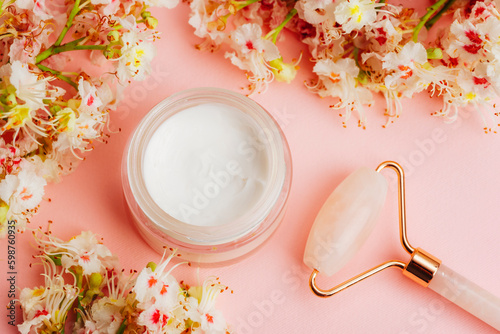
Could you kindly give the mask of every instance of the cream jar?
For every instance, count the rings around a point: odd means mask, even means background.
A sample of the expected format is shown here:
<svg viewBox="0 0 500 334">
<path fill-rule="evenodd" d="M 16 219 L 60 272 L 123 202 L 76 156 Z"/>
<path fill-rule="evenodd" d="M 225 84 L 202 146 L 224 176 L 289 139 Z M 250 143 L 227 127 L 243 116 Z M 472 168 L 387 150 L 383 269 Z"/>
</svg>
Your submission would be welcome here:
<svg viewBox="0 0 500 334">
<path fill-rule="evenodd" d="M 164 248 L 174 248 L 183 259 L 194 262 L 208 264 L 222 263 L 239 258 L 255 249 L 269 237 L 283 219 L 292 179 L 292 164 L 288 144 L 277 122 L 259 104 L 244 96 L 224 89 L 212 88 L 196 88 L 177 93 L 159 103 L 142 120 L 132 135 L 125 150 L 122 165 L 122 181 L 125 198 L 134 221 L 141 235 L 156 251 L 163 252 Z"/>
</svg>

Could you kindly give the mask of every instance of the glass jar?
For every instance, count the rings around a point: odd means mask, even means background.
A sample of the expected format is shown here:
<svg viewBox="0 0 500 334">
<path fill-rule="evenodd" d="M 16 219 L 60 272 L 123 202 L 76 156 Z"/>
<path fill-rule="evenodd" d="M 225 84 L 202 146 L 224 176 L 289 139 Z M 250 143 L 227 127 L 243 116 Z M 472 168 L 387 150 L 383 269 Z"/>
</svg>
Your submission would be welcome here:
<svg viewBox="0 0 500 334">
<path fill-rule="evenodd" d="M 267 240 L 280 223 L 284 216 L 292 178 L 292 164 L 289 147 L 282 131 L 278 124 L 269 113 L 258 104 L 247 97 L 227 90 L 215 88 L 196 88 L 180 92 L 172 95 L 155 106 L 143 119 L 133 133 L 124 152 L 122 167 L 122 182 L 125 198 L 133 220 L 140 233 L 150 246 L 159 252 L 163 252 L 165 248 L 175 249 L 182 259 L 202 264 L 219 264 L 234 260 L 247 254 Z M 268 163 L 269 180 L 257 202 L 251 209 L 225 224 L 216 226 L 202 226 L 190 224 L 175 218 L 160 208 L 148 191 L 144 177 L 144 156 L 149 142 L 159 127 L 171 117 L 184 110 L 207 103 L 223 104 L 248 115 L 259 128 L 259 145 L 264 145 Z"/>
</svg>

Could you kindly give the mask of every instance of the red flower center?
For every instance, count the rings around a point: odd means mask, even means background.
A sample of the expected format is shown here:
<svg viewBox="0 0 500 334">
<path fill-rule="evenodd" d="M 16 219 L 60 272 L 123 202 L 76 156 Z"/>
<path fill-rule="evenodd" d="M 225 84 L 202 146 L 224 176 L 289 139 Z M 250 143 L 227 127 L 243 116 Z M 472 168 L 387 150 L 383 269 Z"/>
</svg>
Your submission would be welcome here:
<svg viewBox="0 0 500 334">
<path fill-rule="evenodd" d="M 464 50 L 472 54 L 477 54 L 480 49 L 481 49 L 481 45 L 477 44 L 470 44 L 468 45 L 464 45 Z"/>
<path fill-rule="evenodd" d="M 405 72 L 404 75 L 401 76 L 402 79 L 406 79 L 410 78 L 413 74 L 413 71 L 407 66 L 399 65 L 398 68 L 399 69 L 404 72 Z"/>
<path fill-rule="evenodd" d="M 377 28 L 375 29 L 379 36 L 375 37 L 375 39 L 381 46 L 385 44 L 387 41 L 386 33 L 384 29 L 382 28 Z"/>
<path fill-rule="evenodd" d="M 87 101 L 87 106 L 91 106 L 94 102 L 94 97 L 91 95 L 90 95 Z"/>
<path fill-rule="evenodd" d="M 466 37 L 473 43 L 477 44 L 481 44 L 482 43 L 482 39 L 481 38 L 477 32 L 472 30 L 469 30 L 465 31 L 465 33 Z"/>
<path fill-rule="evenodd" d="M 152 316 L 151 319 L 151 320 L 154 324 L 158 324 L 160 320 L 160 312 L 159 310 L 155 310 L 155 311 Z"/>
<path fill-rule="evenodd" d="M 38 310 L 35 314 L 34 318 L 36 318 L 40 316 L 48 315 L 48 311 L 44 309 L 45 310 Z"/>
<path fill-rule="evenodd" d="M 157 279 L 153 276 L 152 275 L 148 281 L 148 285 L 150 288 L 156 284 L 157 283 Z"/>
<path fill-rule="evenodd" d="M 485 7 L 478 7 L 475 11 L 475 16 L 479 16 L 485 11 Z"/>
<path fill-rule="evenodd" d="M 473 80 L 474 84 L 479 85 L 483 85 L 485 88 L 489 86 L 490 84 L 486 78 L 473 77 Z"/>
<path fill-rule="evenodd" d="M 168 321 L 169 317 L 167 315 L 163 314 L 162 315 L 158 309 L 157 308 L 151 317 L 151 321 L 155 324 L 159 324 L 161 320 L 161 323 L 162 327 L 166 325 Z"/>
<path fill-rule="evenodd" d="M 455 67 L 458 66 L 458 57 L 456 58 L 450 57 L 449 62 L 451 67 Z"/>
<path fill-rule="evenodd" d="M 246 42 L 245 46 L 250 50 L 255 50 L 255 48 L 253 42 L 249 40 L 249 41 Z"/>
<path fill-rule="evenodd" d="M 166 293 L 167 293 L 167 288 L 170 286 L 166 285 L 163 285 L 162 290 L 161 288 L 160 294 L 162 295 Z"/>
<path fill-rule="evenodd" d="M 27 189 L 25 186 L 22 191 L 21 191 L 19 195 L 20 195 L 22 200 L 27 200 L 33 197 L 33 194 L 29 194 Z"/>
</svg>

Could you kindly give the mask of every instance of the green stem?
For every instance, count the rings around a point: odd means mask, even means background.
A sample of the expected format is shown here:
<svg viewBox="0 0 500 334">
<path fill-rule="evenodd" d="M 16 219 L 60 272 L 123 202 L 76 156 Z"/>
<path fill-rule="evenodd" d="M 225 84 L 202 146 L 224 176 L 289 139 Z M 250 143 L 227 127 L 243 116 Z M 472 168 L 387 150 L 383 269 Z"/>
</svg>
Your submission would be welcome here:
<svg viewBox="0 0 500 334">
<path fill-rule="evenodd" d="M 57 46 L 54 45 L 39 54 L 36 58 L 36 63 L 38 64 L 44 60 L 52 56 L 53 55 L 58 54 L 64 52 L 79 50 L 105 50 L 107 45 L 79 45 L 78 43 L 84 39 L 82 38 L 70 42 L 63 45 Z"/>
<path fill-rule="evenodd" d="M 236 1 L 237 4 L 236 9 L 238 11 L 256 2 L 261 1 L 259 0 L 249 0 L 242 2 Z"/>
<path fill-rule="evenodd" d="M 431 6 L 427 8 L 427 12 L 420 20 L 420 21 L 414 29 L 413 32 L 413 40 L 414 42 L 418 42 L 418 36 L 420 31 L 425 25 L 428 20 L 435 14 L 438 9 L 445 5 L 447 1 L 451 1 L 449 0 L 439 0 Z"/>
<path fill-rule="evenodd" d="M 71 272 L 75 275 L 76 281 L 76 285 L 80 292 L 76 300 L 77 305 L 77 309 L 82 310 L 80 311 L 84 312 L 84 308 L 81 304 L 81 300 L 84 296 L 85 294 L 83 288 L 82 290 L 83 284 L 83 278 L 82 269 L 78 266 L 77 269 L 70 269 Z M 76 312 L 76 321 L 80 320 L 81 316 L 80 312 Z"/>
<path fill-rule="evenodd" d="M 63 50 L 56 53 L 58 53 L 67 51 L 82 50 L 99 50 L 103 51 L 105 50 L 107 46 L 105 45 L 78 45 L 73 48 L 68 50 Z"/>
<path fill-rule="evenodd" d="M 61 46 L 57 46 L 53 45 L 39 54 L 37 56 L 35 60 L 37 64 L 55 54 L 54 51 L 55 49 L 68 48 L 76 46 L 79 42 L 83 40 L 85 38 L 81 38 L 65 44 Z M 60 51 L 56 53 L 59 53 L 63 51 Z"/>
<path fill-rule="evenodd" d="M 288 22 L 297 14 L 297 10 L 294 8 L 292 8 L 287 15 L 281 24 L 271 31 L 265 36 L 265 40 L 271 37 L 272 35 L 272 41 L 275 45 L 276 44 L 278 35 Z"/>
<path fill-rule="evenodd" d="M 239 1 L 235 1 L 236 5 L 235 6 L 236 12 L 256 2 L 261 1 L 259 0 L 250 0 L 242 2 Z M 230 13 L 219 18 L 225 23 L 223 24 L 225 24 L 230 16 L 234 14 L 235 13 Z"/>
<path fill-rule="evenodd" d="M 359 49 L 358 47 L 354 47 L 353 54 L 353 55 L 355 62 L 356 66 L 360 69 L 361 69 L 361 67 L 359 63 Z"/>
<path fill-rule="evenodd" d="M 54 75 L 59 79 L 69 84 L 77 90 L 78 90 L 78 85 L 72 80 L 68 77 L 64 75 L 61 74 L 61 72 L 51 69 L 41 64 L 37 64 L 37 66 L 40 70 L 52 73 Z"/>
<path fill-rule="evenodd" d="M 4 11 L 8 6 L 12 5 L 15 1 L 16 0 L 9 0 L 9 2 L 8 0 L 6 4 L 5 1 L 0 1 L 0 16 L 3 15 Z"/>
<path fill-rule="evenodd" d="M 356 79 L 357 79 L 358 82 L 362 84 L 366 83 L 368 74 L 365 70 L 362 69 L 360 64 L 359 61 L 359 49 L 358 47 L 354 47 L 353 54 L 353 58 L 354 56 L 355 63 L 359 70 L 359 73 Z"/>
<path fill-rule="evenodd" d="M 446 13 L 451 6 L 457 0 L 449 0 L 442 8 L 439 12 L 434 15 L 425 25 L 426 29 L 428 29 L 428 30 L 439 20 L 444 13 Z"/>
<path fill-rule="evenodd" d="M 117 334 L 123 334 L 127 326 L 127 322 L 126 319 L 124 319 L 116 333 Z"/>
<path fill-rule="evenodd" d="M 79 5 L 80 7 L 80 0 L 75 0 L 75 2 L 69 16 L 65 26 L 61 32 L 61 33 L 58 38 L 54 44 L 55 46 L 59 46 L 62 42 L 65 36 L 71 27 L 73 23 L 74 18 L 78 13 L 80 10 Z"/>
</svg>

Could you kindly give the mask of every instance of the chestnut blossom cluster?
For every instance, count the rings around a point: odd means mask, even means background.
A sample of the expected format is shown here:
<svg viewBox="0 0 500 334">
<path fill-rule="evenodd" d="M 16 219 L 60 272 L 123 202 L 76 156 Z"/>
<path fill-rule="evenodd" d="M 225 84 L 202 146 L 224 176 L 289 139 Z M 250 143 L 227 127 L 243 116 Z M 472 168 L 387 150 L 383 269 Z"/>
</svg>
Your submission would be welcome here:
<svg viewBox="0 0 500 334">
<path fill-rule="evenodd" d="M 158 33 L 154 30 L 159 21 L 148 10 L 150 6 L 174 7 L 179 0 L 148 0 L 140 1 L 90 0 L 85 2 L 78 0 L 29 0 L 17 1 L 9 0 L 0 2 L 1 55 L 0 60 L 0 237 L 5 237 L 7 221 L 16 220 L 18 231 L 23 231 L 28 220 L 37 210 L 44 194 L 44 186 L 49 182 L 58 181 L 61 176 L 71 172 L 87 151 L 91 150 L 93 141 L 106 141 L 106 132 L 110 112 L 116 109 L 124 88 L 133 80 L 143 80 L 151 71 L 150 63 L 155 54 L 153 43 Z M 75 66 L 72 58 L 77 52 L 90 54 L 89 61 L 83 67 Z M 91 74 L 84 71 L 94 65 L 100 65 L 98 76 L 93 68 Z"/>
<path fill-rule="evenodd" d="M 382 94 L 386 99 L 388 123 L 400 116 L 403 110 L 403 101 L 423 92 L 443 98 L 443 107 L 431 113 L 453 122 L 462 108 L 471 107 L 477 110 L 485 123 L 485 132 L 491 132 L 498 122 L 494 102 L 499 97 L 500 53 L 500 15 L 495 0 L 437 0 L 420 15 L 418 10 L 389 0 L 191 0 L 191 14 L 189 22 L 195 29 L 195 34 L 204 39 L 199 48 L 212 50 L 226 48 L 225 57 L 245 72 L 249 81 L 249 93 L 264 92 L 271 80 L 290 82 L 296 76 L 298 61 L 285 62 L 278 46 L 284 38 L 281 32 L 285 27 L 299 38 L 308 48 L 308 59 L 313 62 L 313 79 L 305 83 L 308 89 L 323 97 L 332 97 L 331 108 L 340 110 L 340 115 L 344 117 L 344 126 L 353 112 L 357 115 L 359 127 L 364 127 L 374 94 Z M 445 15 L 453 23 L 434 28 L 434 35 L 426 33 Z"/>
<path fill-rule="evenodd" d="M 128 273 L 118 270 L 118 260 L 102 242 L 91 232 L 83 232 L 68 241 L 64 241 L 54 237 L 50 234 L 37 231 L 34 235 L 41 252 L 39 256 L 44 266 L 44 285 L 38 287 L 22 289 L 19 299 L 23 313 L 23 322 L 17 326 L 21 334 L 42 333 L 60 333 L 71 327 L 74 334 L 166 333 L 171 334 L 230 334 L 224 316 L 215 306 L 217 296 L 228 288 L 220 284 L 217 279 L 209 278 L 200 286 L 190 287 L 177 281 L 171 271 L 183 263 L 171 266 L 170 262 L 175 254 L 162 258 L 158 265 L 151 262 L 137 274 L 136 270 Z"/>
</svg>

